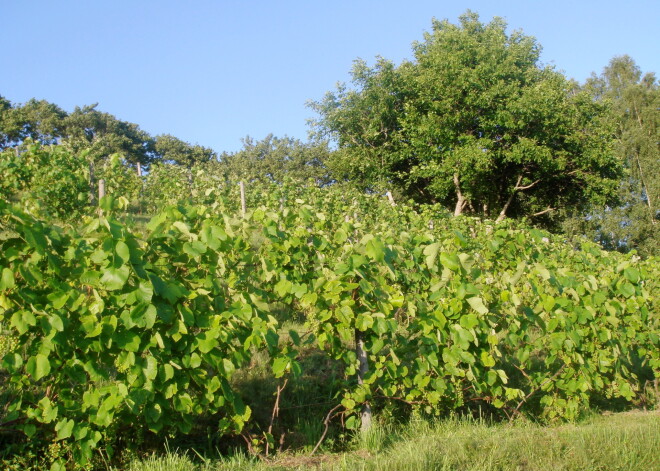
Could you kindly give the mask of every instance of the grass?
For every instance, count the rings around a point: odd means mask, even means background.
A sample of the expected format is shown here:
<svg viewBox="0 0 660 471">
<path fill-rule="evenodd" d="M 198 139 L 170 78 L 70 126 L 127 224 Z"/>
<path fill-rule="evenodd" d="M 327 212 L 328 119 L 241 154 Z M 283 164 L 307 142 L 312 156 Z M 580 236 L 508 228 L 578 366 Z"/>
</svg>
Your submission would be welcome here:
<svg viewBox="0 0 660 471">
<path fill-rule="evenodd" d="M 563 471 L 660 470 L 660 412 L 635 411 L 608 415 L 595 415 L 578 424 L 550 426 L 542 426 L 529 423 L 505 424 L 489 424 L 484 421 L 468 419 L 451 419 L 432 423 L 420 420 L 404 426 L 376 425 L 369 432 L 354 439 L 351 451 L 339 454 L 322 454 L 314 457 L 308 454 L 282 453 L 267 461 L 256 460 L 239 453 L 219 460 L 203 460 L 198 456 L 170 451 L 164 456 L 132 461 L 127 469 L 132 471 L 272 471 L 296 469 L 337 470 L 412 470 L 514 471 L 559 470 Z"/>
</svg>

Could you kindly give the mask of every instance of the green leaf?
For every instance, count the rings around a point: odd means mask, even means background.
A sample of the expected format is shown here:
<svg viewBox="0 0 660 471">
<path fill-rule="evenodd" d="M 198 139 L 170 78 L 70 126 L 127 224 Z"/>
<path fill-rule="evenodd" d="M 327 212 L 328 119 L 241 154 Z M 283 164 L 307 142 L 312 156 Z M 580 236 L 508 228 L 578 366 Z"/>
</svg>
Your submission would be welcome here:
<svg viewBox="0 0 660 471">
<path fill-rule="evenodd" d="M 119 347 L 127 351 L 132 352 L 137 352 L 139 349 L 141 341 L 140 336 L 136 333 L 130 330 L 120 332 L 116 332 L 114 337 L 116 342 Z"/>
<path fill-rule="evenodd" d="M 102 277 L 100 282 L 103 287 L 108 290 L 118 290 L 122 288 L 126 283 L 128 279 L 130 272 L 128 265 L 123 265 L 118 268 L 109 267 L 104 269 Z"/>
<path fill-rule="evenodd" d="M 341 403 L 344 407 L 347 410 L 353 410 L 356 404 L 355 402 L 352 398 L 348 397 L 344 397 L 346 398 L 342 399 Z"/>
<path fill-rule="evenodd" d="M 462 327 L 467 330 L 469 330 L 475 328 L 479 323 L 477 316 L 474 314 L 470 313 L 461 317 L 459 322 Z M 470 298 L 469 300 L 475 298 Z"/>
<path fill-rule="evenodd" d="M 365 252 L 369 257 L 378 262 L 383 262 L 385 253 L 385 247 L 382 242 L 372 237 L 367 243 L 365 248 Z"/>
<path fill-rule="evenodd" d="M 7 268 L 3 268 L 1 277 L 0 278 L 0 292 L 14 287 L 15 285 L 13 272 Z"/>
<path fill-rule="evenodd" d="M 276 358 L 273 362 L 272 370 L 275 377 L 278 378 L 282 377 L 286 371 L 290 363 L 290 359 L 285 356 L 281 356 Z"/>
<path fill-rule="evenodd" d="M 196 260 L 199 260 L 201 256 L 206 250 L 206 246 L 197 240 L 192 243 L 187 242 L 183 246 L 183 252 L 187 254 L 192 258 Z M 199 244 L 203 245 L 203 247 L 200 247 Z"/>
<path fill-rule="evenodd" d="M 441 244 L 437 242 L 424 247 L 423 253 L 425 256 L 425 261 L 428 269 L 433 269 Z"/>
<path fill-rule="evenodd" d="M 174 369 L 170 364 L 167 364 L 163 365 L 163 371 L 164 377 L 163 381 L 165 382 L 173 378 L 174 376 Z"/>
<path fill-rule="evenodd" d="M 101 275 L 100 271 L 88 270 L 81 274 L 79 281 L 82 285 L 98 286 L 100 281 Z"/>
<path fill-rule="evenodd" d="M 138 300 L 146 303 L 150 303 L 153 296 L 154 291 L 151 282 L 145 281 L 140 281 L 138 288 L 134 292 Z"/>
<path fill-rule="evenodd" d="M 142 328 L 151 329 L 156 321 L 157 315 L 157 310 L 155 306 L 151 304 L 147 305 L 148 306 L 142 305 L 137 306 L 131 310 L 131 319 L 137 326 Z"/>
<path fill-rule="evenodd" d="M 18 311 L 13 314 L 10 320 L 10 325 L 16 328 L 19 334 L 23 334 L 28 331 L 30 326 L 36 326 L 36 319 L 34 315 L 31 311 L 24 310 L 22 311 Z"/>
<path fill-rule="evenodd" d="M 627 298 L 628 298 L 632 297 L 635 293 L 635 289 L 633 285 L 627 282 L 621 285 L 618 290 L 620 294 Z"/>
<path fill-rule="evenodd" d="M 176 221 L 171 225 L 184 235 L 188 237 L 191 237 L 190 227 L 185 223 L 181 221 Z"/>
<path fill-rule="evenodd" d="M 158 370 L 158 364 L 156 360 L 153 356 L 147 356 L 145 360 L 145 365 L 143 368 L 143 373 L 146 379 L 154 381 L 153 380 L 156 378 Z"/>
<path fill-rule="evenodd" d="M 130 251 L 128 245 L 124 242 L 120 240 L 116 243 L 115 250 L 116 254 L 120 257 L 124 264 L 128 262 L 130 259 Z"/>
<path fill-rule="evenodd" d="M 373 317 L 369 314 L 365 313 L 360 313 L 357 317 L 355 321 L 356 330 L 357 329 L 361 331 L 365 331 L 374 325 L 374 321 Z"/>
<path fill-rule="evenodd" d="M 31 423 L 27 423 L 22 426 L 22 429 L 25 434 L 28 438 L 31 438 L 36 433 L 37 429 L 35 425 Z"/>
<path fill-rule="evenodd" d="M 67 420 L 63 419 L 56 424 L 55 429 L 57 433 L 56 440 L 61 440 L 71 437 L 75 423 L 72 419 Z"/>
<path fill-rule="evenodd" d="M 3 357 L 2 362 L 2 367 L 9 371 L 11 374 L 19 370 L 23 364 L 23 359 L 19 354 L 15 353 L 8 353 Z"/>
<path fill-rule="evenodd" d="M 53 407 L 53 405 L 48 397 L 45 397 L 40 400 L 38 404 L 41 411 L 41 416 L 40 421 L 43 423 L 50 423 L 54 421 L 57 417 L 58 413 L 58 407 Z"/>
<path fill-rule="evenodd" d="M 281 279 L 274 287 L 274 291 L 278 296 L 283 297 L 290 293 L 293 286 L 292 282 L 286 279 Z"/>
<path fill-rule="evenodd" d="M 46 297 L 50 301 L 53 308 L 58 310 L 62 308 L 66 303 L 69 298 L 70 294 L 67 292 L 61 293 L 63 292 L 53 292 Z"/>
<path fill-rule="evenodd" d="M 116 361 L 115 359 L 115 364 L 118 369 L 125 371 L 132 367 L 135 363 L 135 353 L 131 351 L 123 351 L 118 354 Z"/>
<path fill-rule="evenodd" d="M 37 381 L 45 376 L 49 374 L 51 368 L 50 363 L 46 355 L 38 354 L 34 356 L 29 358 L 26 365 L 26 371 L 32 376 L 35 381 Z"/>
<path fill-rule="evenodd" d="M 43 233 L 42 227 L 36 227 L 32 228 L 28 227 L 23 227 L 26 242 L 32 247 L 35 248 L 38 253 L 43 254 L 48 246 L 48 243 Z"/>
<path fill-rule="evenodd" d="M 348 238 L 346 231 L 341 228 L 338 228 L 335 232 L 333 238 L 333 240 L 337 245 L 341 245 L 345 243 Z"/>
<path fill-rule="evenodd" d="M 384 342 L 383 340 L 379 338 L 375 338 L 372 343 L 372 345 L 370 351 L 373 354 L 377 354 L 384 346 Z"/>
<path fill-rule="evenodd" d="M 346 420 L 345 425 L 345 427 L 350 430 L 352 430 L 356 429 L 358 424 L 356 416 L 352 415 Z"/>
<path fill-rule="evenodd" d="M 62 319 L 59 315 L 55 314 L 54 314 L 50 316 L 49 315 L 48 321 L 49 323 L 56 331 L 61 332 L 64 330 L 64 325 Z"/>
<path fill-rule="evenodd" d="M 145 414 L 148 422 L 153 424 L 158 422 L 162 416 L 162 407 L 158 404 L 151 404 L 145 408 Z"/>
<path fill-rule="evenodd" d="M 208 331 L 200 334 L 196 337 L 195 342 L 197 346 L 201 353 L 208 353 L 220 344 L 217 339 L 217 332 Z"/>
<path fill-rule="evenodd" d="M 299 335 L 297 331 L 293 330 L 289 330 L 289 335 L 294 344 L 294 345 L 299 346 L 301 340 Z"/>
<path fill-rule="evenodd" d="M 452 271 L 456 272 L 460 270 L 461 265 L 459 257 L 455 254 L 449 254 L 443 252 L 440 256 L 440 261 L 442 265 L 448 268 Z"/>
<path fill-rule="evenodd" d="M 74 437 L 76 441 L 80 441 L 86 437 L 89 431 L 89 427 L 81 425 L 82 424 L 76 424 L 73 431 L 73 437 Z"/>
<path fill-rule="evenodd" d="M 624 274 L 627 279 L 631 282 L 634 283 L 638 283 L 640 279 L 640 275 L 639 271 L 635 268 L 631 267 L 624 269 Z"/>
<path fill-rule="evenodd" d="M 225 358 L 222 361 L 222 368 L 226 377 L 229 378 L 231 375 L 235 370 L 235 366 L 229 359 Z"/>
<path fill-rule="evenodd" d="M 487 352 L 483 351 L 482 351 L 480 355 L 480 357 L 482 364 L 486 367 L 491 367 L 495 366 L 495 361 L 491 354 Z"/>
<path fill-rule="evenodd" d="M 489 310 L 488 309 L 484 304 L 483 299 L 479 297 L 472 297 L 467 299 L 468 302 L 473 309 L 479 313 L 483 315 L 488 314 Z"/>
</svg>

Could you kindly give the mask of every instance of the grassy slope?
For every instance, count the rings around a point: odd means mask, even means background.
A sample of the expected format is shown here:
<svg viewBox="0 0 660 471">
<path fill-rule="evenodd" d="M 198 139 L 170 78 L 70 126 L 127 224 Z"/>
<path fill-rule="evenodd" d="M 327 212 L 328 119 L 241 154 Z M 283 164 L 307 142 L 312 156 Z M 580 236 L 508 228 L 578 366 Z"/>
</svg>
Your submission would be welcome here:
<svg viewBox="0 0 660 471">
<path fill-rule="evenodd" d="M 203 471 L 220 470 L 271 471 L 289 469 L 356 470 L 404 470 L 521 471 L 546 470 L 578 471 L 593 470 L 660 470 L 660 413 L 638 411 L 593 417 L 579 424 L 544 427 L 531 424 L 491 425 L 482 422 L 452 420 L 431 424 L 421 422 L 398 428 L 374 427 L 369 434 L 356 440 L 353 451 L 342 454 L 327 454 L 312 457 L 285 453 L 268 462 L 256 462 L 239 455 L 222 461 L 209 460 L 204 464 L 195 464 L 186 456 L 171 453 L 164 457 L 131 462 L 129 471 Z"/>
</svg>

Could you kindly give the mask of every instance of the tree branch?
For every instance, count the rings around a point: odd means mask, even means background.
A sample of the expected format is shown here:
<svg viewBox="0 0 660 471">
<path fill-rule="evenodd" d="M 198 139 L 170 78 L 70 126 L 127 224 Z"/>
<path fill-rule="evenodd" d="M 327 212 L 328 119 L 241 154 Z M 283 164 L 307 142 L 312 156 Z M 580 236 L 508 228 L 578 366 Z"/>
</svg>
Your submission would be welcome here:
<svg viewBox="0 0 660 471">
<path fill-rule="evenodd" d="M 544 386 L 554 380 L 558 376 L 559 376 L 566 366 L 566 363 L 559 368 L 559 370 L 540 384 L 521 400 L 515 409 L 510 417 L 510 423 L 514 417 L 520 413 L 519 410 L 522 405 L 532 396 L 537 392 Z M 529 378 L 522 369 L 516 367 L 528 378 Z"/>
<path fill-rule="evenodd" d="M 281 393 L 284 389 L 288 383 L 288 379 L 285 379 L 282 385 L 278 385 L 277 390 L 276 400 L 273 409 L 269 426 L 268 430 L 268 434 L 272 436 L 272 430 L 275 418 L 279 415 L 279 405 Z M 269 442 L 266 440 L 265 455 L 268 456 L 269 450 Z"/>
<path fill-rule="evenodd" d="M 502 209 L 495 222 L 498 223 L 505 219 L 507 211 L 514 198 L 516 193 L 523 178 L 523 174 L 520 174 L 512 192 Z"/>
<path fill-rule="evenodd" d="M 324 420 L 325 427 L 323 432 L 320 438 L 312 451 L 311 450 L 310 456 L 314 455 L 317 450 L 320 446 L 326 435 L 328 431 L 330 421 L 334 416 L 335 411 L 341 407 L 342 407 L 342 404 L 338 404 L 329 411 Z"/>
<path fill-rule="evenodd" d="M 529 216 L 531 217 L 535 217 L 555 210 L 557 208 L 548 207 L 547 209 L 540 211 Z"/>
<path fill-rule="evenodd" d="M 540 179 L 528 185 L 522 186 L 519 185 L 521 180 L 521 178 L 520 177 L 517 184 L 514 188 L 515 191 L 521 191 L 526 190 L 531 188 L 537 184 L 541 181 Z"/>
</svg>

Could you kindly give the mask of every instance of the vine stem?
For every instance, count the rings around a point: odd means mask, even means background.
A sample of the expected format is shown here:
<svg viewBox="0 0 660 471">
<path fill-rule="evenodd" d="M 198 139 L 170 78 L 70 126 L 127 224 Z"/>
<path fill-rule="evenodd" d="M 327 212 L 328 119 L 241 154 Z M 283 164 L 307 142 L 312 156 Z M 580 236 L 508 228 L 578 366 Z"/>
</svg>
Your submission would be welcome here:
<svg viewBox="0 0 660 471">
<path fill-rule="evenodd" d="M 512 413 L 509 419 L 509 422 L 512 422 L 515 417 L 520 413 L 519 410 L 525 402 L 537 392 L 544 386 L 555 379 L 562 372 L 566 366 L 566 363 L 560 367 L 558 371 L 553 374 L 550 378 L 548 378 L 540 384 L 534 389 L 524 398 L 520 401 Z M 518 368 L 525 376 L 529 378 L 523 371 L 522 369 Z"/>
<path fill-rule="evenodd" d="M 269 426 L 267 434 L 272 435 L 272 430 L 275 418 L 279 415 L 279 405 L 281 393 L 285 388 L 288 382 L 288 378 L 284 380 L 283 385 L 278 385 L 277 390 L 275 403 L 273 409 Z M 265 455 L 268 456 L 269 452 L 269 443 L 267 439 L 265 450 Z"/>
<path fill-rule="evenodd" d="M 310 456 L 314 455 L 318 449 L 325 438 L 327 434 L 329 428 L 329 424 L 332 418 L 336 415 L 335 412 L 343 405 L 338 404 L 329 411 L 324 420 L 325 427 L 323 432 L 320 438 L 312 451 L 311 450 Z"/>
</svg>

